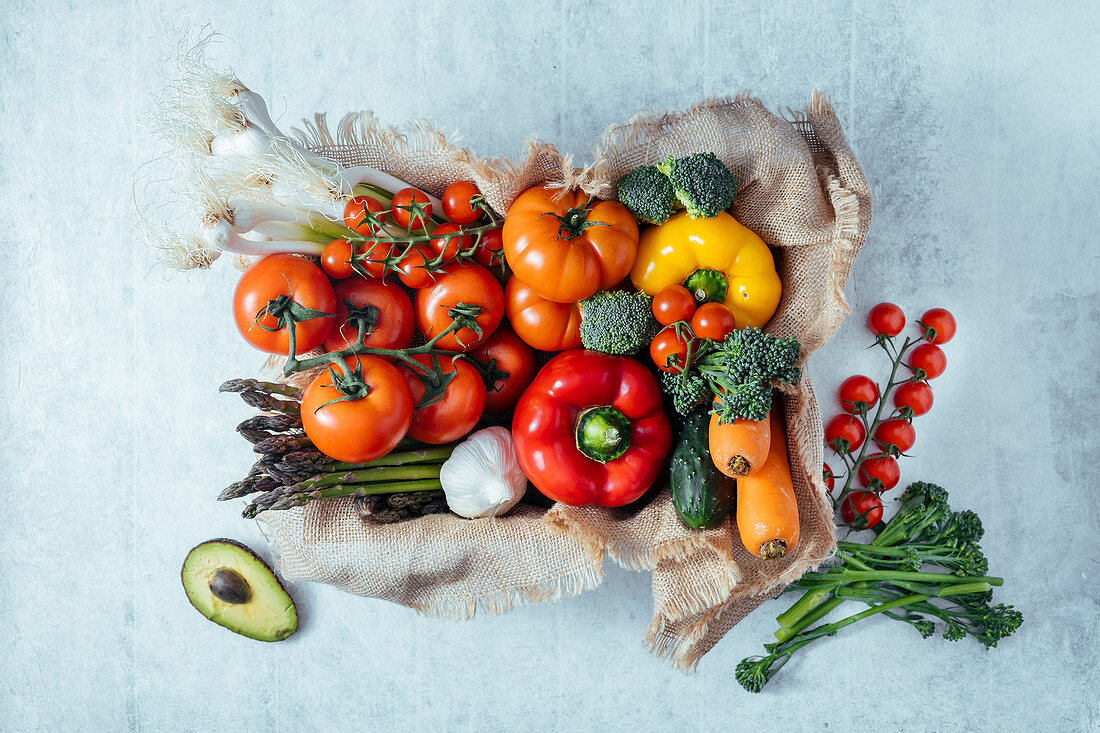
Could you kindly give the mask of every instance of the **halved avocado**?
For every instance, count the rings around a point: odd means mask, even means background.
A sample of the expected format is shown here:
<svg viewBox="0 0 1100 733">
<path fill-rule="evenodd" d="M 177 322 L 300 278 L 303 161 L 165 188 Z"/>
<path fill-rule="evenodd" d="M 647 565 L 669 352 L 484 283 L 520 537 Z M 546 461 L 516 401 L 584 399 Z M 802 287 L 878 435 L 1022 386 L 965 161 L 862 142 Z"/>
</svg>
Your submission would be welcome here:
<svg viewBox="0 0 1100 733">
<path fill-rule="evenodd" d="M 244 545 L 233 540 L 221 538 L 200 543 L 188 553 L 181 571 L 182 582 L 190 603 L 208 619 L 237 633 L 261 641 L 281 641 L 294 633 L 298 624 L 298 616 L 293 601 L 267 564 Z"/>
</svg>

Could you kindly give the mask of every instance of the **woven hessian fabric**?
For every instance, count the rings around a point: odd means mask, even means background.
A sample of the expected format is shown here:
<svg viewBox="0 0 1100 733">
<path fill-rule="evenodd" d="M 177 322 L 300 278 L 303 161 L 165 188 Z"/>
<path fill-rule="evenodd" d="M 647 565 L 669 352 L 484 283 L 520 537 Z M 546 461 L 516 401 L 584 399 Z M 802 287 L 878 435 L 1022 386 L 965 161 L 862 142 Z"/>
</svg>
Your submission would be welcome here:
<svg viewBox="0 0 1100 733">
<path fill-rule="evenodd" d="M 781 561 L 763 561 L 746 552 L 730 519 L 714 530 L 689 531 L 676 518 L 667 489 L 659 486 L 629 508 L 611 509 L 557 505 L 548 511 L 522 504 L 505 517 L 467 520 L 451 515 L 433 515 L 393 525 L 362 523 L 349 500 L 323 500 L 295 510 L 261 513 L 282 574 L 288 579 L 325 582 L 360 595 L 389 600 L 441 618 L 469 618 L 479 610 L 500 613 L 521 605 L 572 596 L 599 585 L 605 556 L 632 569 L 651 571 L 654 617 L 645 634 L 652 650 L 687 672 L 695 668 L 701 657 L 741 618 L 831 553 L 835 540 L 831 509 L 821 477 L 823 431 L 818 405 L 808 377 L 782 392 L 793 481 L 799 505 L 801 536 L 798 545 Z M 732 170 L 740 184 L 732 213 L 762 238 L 775 252 L 784 287 L 781 303 L 766 331 L 799 338 L 804 360 L 830 337 L 848 312 L 842 288 L 867 233 L 871 216 L 870 192 L 830 105 L 818 94 L 804 111 L 778 117 L 745 94 L 733 99 L 709 100 L 682 113 L 643 113 L 607 131 L 592 165 L 578 170 L 550 144 L 531 141 L 524 161 L 479 160 L 425 124 L 399 129 L 382 127 L 370 113 L 348 115 L 332 134 L 322 115 L 298 133 L 305 145 L 344 165 L 373 165 L 438 196 L 449 182 L 473 180 L 496 211 L 505 212 L 513 199 L 528 187 L 545 181 L 610 199 L 619 176 L 637 166 L 702 151 L 714 151 Z"/>
</svg>

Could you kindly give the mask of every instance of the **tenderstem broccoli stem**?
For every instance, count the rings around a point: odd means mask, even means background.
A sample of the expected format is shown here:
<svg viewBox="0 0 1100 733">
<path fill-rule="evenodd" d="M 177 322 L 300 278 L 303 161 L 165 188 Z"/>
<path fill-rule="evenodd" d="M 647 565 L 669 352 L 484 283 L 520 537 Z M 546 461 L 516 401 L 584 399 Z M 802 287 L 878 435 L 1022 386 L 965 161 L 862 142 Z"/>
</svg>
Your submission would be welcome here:
<svg viewBox="0 0 1100 733">
<path fill-rule="evenodd" d="M 824 588 L 845 585 L 858 581 L 911 581 L 919 583 L 944 584 L 957 584 L 967 582 L 985 582 L 997 586 L 1003 585 L 1003 579 L 998 577 L 976 576 L 965 577 L 943 573 L 928 573 L 916 571 L 868 570 L 843 570 L 838 573 L 828 573 L 819 580 L 803 578 L 798 581 L 799 587 L 814 588 Z"/>
<path fill-rule="evenodd" d="M 795 651 L 821 636 L 831 635 L 843 628 L 871 616 L 889 611 L 896 608 L 927 600 L 929 596 L 921 594 L 910 594 L 872 607 L 832 623 L 820 626 L 801 634 L 801 638 L 791 644 L 787 639 L 765 647 L 772 653 L 788 657 Z M 842 603 L 844 599 L 834 598 L 829 603 L 836 600 L 836 605 Z M 786 637 L 790 640 L 799 632 L 795 632 Z M 828 609 L 832 610 L 835 605 Z"/>
</svg>

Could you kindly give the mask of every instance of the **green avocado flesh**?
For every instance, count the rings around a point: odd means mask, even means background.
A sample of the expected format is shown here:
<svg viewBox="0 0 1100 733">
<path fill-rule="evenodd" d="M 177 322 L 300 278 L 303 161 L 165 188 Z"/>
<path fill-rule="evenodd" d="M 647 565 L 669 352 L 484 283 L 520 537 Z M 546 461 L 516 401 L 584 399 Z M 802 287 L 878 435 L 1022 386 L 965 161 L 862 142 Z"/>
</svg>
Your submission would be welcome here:
<svg viewBox="0 0 1100 733">
<path fill-rule="evenodd" d="M 208 619 L 238 634 L 261 641 L 280 641 L 294 633 L 299 622 L 294 603 L 270 568 L 247 547 L 230 539 L 216 539 L 199 544 L 188 553 L 181 571 L 182 582 L 190 603 Z"/>
</svg>

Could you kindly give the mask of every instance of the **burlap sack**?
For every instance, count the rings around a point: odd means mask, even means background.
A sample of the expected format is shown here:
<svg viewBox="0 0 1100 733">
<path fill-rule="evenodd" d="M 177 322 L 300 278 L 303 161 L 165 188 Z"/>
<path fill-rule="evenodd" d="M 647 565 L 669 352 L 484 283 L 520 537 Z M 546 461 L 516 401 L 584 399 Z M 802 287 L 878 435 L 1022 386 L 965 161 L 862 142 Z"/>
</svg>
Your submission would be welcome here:
<svg viewBox="0 0 1100 733">
<path fill-rule="evenodd" d="M 689 671 L 729 628 L 783 586 L 826 558 L 834 542 L 834 526 L 821 478 L 823 433 L 818 406 L 809 379 L 783 392 L 792 473 L 800 510 L 801 540 L 783 561 L 764 562 L 747 553 L 730 521 L 703 533 L 686 529 L 675 516 L 667 490 L 659 486 L 634 506 L 613 510 L 558 505 L 546 512 L 523 504 L 506 517 L 469 520 L 438 514 L 395 525 L 363 524 L 348 499 L 318 502 L 297 510 L 261 514 L 284 578 L 326 582 L 356 594 L 390 600 L 438 617 L 469 618 L 479 609 L 498 614 L 519 605 L 572 596 L 600 584 L 604 554 L 627 567 L 652 572 L 654 616 L 646 635 L 653 651 Z M 847 311 L 843 288 L 851 266 L 865 238 L 871 217 L 870 191 L 825 97 L 816 94 L 805 111 L 777 118 L 749 95 L 733 99 L 710 100 L 679 114 L 641 114 L 607 132 L 592 165 L 578 170 L 550 144 L 533 141 L 523 162 L 477 159 L 424 124 L 398 130 L 383 127 L 369 114 L 348 115 L 332 135 L 322 115 L 297 134 L 307 146 L 344 165 L 373 165 L 438 195 L 451 180 L 474 180 L 496 211 L 503 212 L 521 191 L 544 181 L 611 199 L 617 178 L 636 166 L 701 151 L 715 151 L 740 181 L 733 213 L 775 249 L 784 286 L 782 302 L 766 330 L 799 338 L 806 358 L 832 335 Z"/>
</svg>

